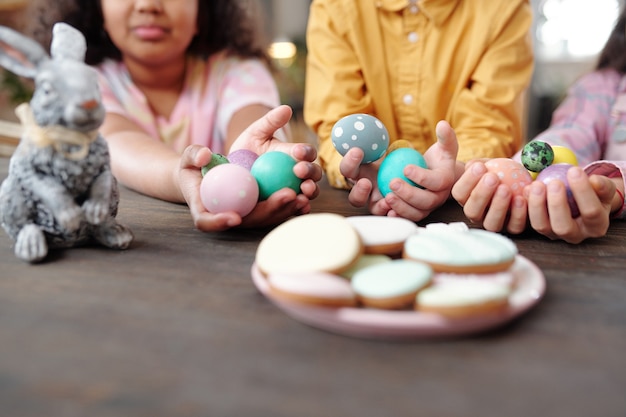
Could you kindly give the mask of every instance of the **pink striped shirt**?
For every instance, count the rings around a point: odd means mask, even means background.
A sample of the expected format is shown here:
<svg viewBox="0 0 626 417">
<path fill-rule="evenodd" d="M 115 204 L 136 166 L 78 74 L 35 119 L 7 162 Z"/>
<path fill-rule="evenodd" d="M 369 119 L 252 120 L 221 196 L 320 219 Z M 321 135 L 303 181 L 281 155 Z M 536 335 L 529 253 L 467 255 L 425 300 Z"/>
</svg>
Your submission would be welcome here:
<svg viewBox="0 0 626 417">
<path fill-rule="evenodd" d="M 106 61 L 98 67 L 103 102 L 107 112 L 120 114 L 132 120 L 145 130 L 151 137 L 159 139 L 181 153 L 189 144 L 197 144 L 209 147 L 213 152 L 223 153 L 228 124 L 234 113 L 247 105 L 260 104 L 273 108 L 280 104 L 279 94 L 274 80 L 270 72 L 261 61 L 252 59 L 243 59 L 218 53 L 205 60 L 189 58 L 183 90 L 169 118 L 155 115 L 142 92 L 135 86 L 124 64 L 120 62 Z"/>
<path fill-rule="evenodd" d="M 613 70 L 594 71 L 583 76 L 573 84 L 564 100 L 554 112 L 550 127 L 534 139 L 557 145 L 568 147 L 576 154 L 579 164 L 589 174 L 597 174 L 613 177 L 620 176 L 626 182 L 626 77 Z M 623 206 L 620 217 L 626 219 L 626 211 Z M 516 161 L 520 159 L 520 151 L 515 156 Z"/>
</svg>

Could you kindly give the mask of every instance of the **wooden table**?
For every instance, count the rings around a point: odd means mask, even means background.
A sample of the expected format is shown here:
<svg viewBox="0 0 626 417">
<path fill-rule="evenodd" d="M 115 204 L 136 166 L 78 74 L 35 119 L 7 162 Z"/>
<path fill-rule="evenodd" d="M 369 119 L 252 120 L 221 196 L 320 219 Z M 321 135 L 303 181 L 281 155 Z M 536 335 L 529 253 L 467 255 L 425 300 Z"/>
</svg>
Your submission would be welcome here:
<svg viewBox="0 0 626 417">
<path fill-rule="evenodd" d="M 118 219 L 132 228 L 137 238 L 129 250 L 120 252 L 97 247 L 77 248 L 53 253 L 48 262 L 29 266 L 13 256 L 12 243 L 3 230 L 0 239 L 0 416 L 169 416 L 269 416 L 273 417 L 342 416 L 626 416 L 626 222 L 614 222 L 607 237 L 576 245 L 549 241 L 532 233 L 515 239 L 521 253 L 542 268 L 547 281 L 547 295 L 534 309 L 505 327 L 475 336 L 443 340 L 373 341 L 332 334 L 301 324 L 277 309 L 254 288 L 249 272 L 257 245 L 267 230 L 207 234 L 195 231 L 185 206 L 165 203 L 123 189 Z M 345 193 L 328 188 L 325 184 L 322 194 L 314 203 L 314 212 L 330 211 L 346 215 L 365 213 L 348 206 Z M 462 211 L 451 203 L 432 216 L 431 221 L 462 221 Z M 8 159 L 1 158 L 0 179 L 6 176 Z"/>
</svg>

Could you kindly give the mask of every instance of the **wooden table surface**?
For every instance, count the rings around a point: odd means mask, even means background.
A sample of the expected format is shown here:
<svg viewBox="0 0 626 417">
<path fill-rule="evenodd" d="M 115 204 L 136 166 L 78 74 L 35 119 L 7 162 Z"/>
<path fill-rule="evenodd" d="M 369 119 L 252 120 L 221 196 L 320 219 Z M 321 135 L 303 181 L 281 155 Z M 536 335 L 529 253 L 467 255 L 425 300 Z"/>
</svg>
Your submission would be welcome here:
<svg viewBox="0 0 626 417">
<path fill-rule="evenodd" d="M 440 340 L 374 341 L 333 334 L 297 322 L 280 311 L 255 289 L 249 273 L 258 243 L 268 230 L 240 231 L 212 234 L 195 231 L 185 206 L 160 202 L 123 188 L 118 219 L 132 228 L 136 238 L 130 249 L 119 252 L 97 247 L 75 248 L 52 253 L 48 261 L 31 266 L 14 257 L 11 239 L 1 230 L 0 239 L 0 416 L 151 416 L 269 416 L 273 417 L 342 416 L 626 416 L 626 222 L 614 222 L 607 237 L 576 245 L 549 241 L 532 233 L 514 238 L 521 253 L 544 271 L 548 290 L 540 303 L 522 317 L 501 328 L 473 336 Z M 336 212 L 344 215 L 365 214 L 349 206 L 344 192 L 329 189 L 324 183 L 323 193 L 314 203 L 314 212 Z M 462 211 L 454 204 L 448 204 L 428 220 L 449 222 L 462 220 Z M 8 158 L 0 158 L 0 179 L 6 177 Z"/>
</svg>

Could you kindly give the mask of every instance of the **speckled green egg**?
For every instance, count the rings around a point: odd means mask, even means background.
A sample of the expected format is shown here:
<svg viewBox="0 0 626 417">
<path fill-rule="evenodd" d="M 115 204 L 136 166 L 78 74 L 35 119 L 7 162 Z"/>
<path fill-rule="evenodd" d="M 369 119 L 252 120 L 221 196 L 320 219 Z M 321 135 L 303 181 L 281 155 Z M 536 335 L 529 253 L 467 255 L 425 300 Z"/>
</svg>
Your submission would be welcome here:
<svg viewBox="0 0 626 417">
<path fill-rule="evenodd" d="M 527 170 L 534 172 L 539 172 L 553 163 L 554 157 L 554 151 L 549 143 L 541 141 L 531 141 L 523 147 L 521 155 L 521 162 Z"/>
<path fill-rule="evenodd" d="M 204 177 L 209 170 L 216 166 L 223 164 L 229 163 L 227 157 L 221 154 L 215 153 L 213 153 L 211 159 L 208 164 L 204 165 L 201 169 L 201 173 L 203 177 Z"/>
</svg>

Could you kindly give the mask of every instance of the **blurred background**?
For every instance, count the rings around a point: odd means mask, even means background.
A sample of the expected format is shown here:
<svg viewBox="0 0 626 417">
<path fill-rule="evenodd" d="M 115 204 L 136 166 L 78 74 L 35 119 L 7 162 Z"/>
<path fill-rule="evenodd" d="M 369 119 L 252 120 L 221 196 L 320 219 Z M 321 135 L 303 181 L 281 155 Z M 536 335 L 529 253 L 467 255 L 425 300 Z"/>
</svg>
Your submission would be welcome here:
<svg viewBox="0 0 626 417">
<path fill-rule="evenodd" d="M 593 68 L 598 53 L 606 41 L 621 7 L 625 0 L 531 0 L 534 11 L 533 35 L 535 48 L 536 64 L 533 80 L 528 93 L 527 108 L 527 137 L 531 138 L 549 125 L 552 111 L 562 98 L 568 87 L 579 75 Z M 303 123 L 301 114 L 303 99 L 306 55 L 305 34 L 310 0 L 243 0 L 249 11 L 257 16 L 267 39 L 272 43 L 269 50 L 278 70 L 276 76 L 283 102 L 292 106 L 295 111 L 293 126 L 294 139 L 300 141 L 315 141 Z M 13 119 L 12 108 L 13 103 L 22 101 L 29 92 L 19 81 L 5 73 L 0 73 L 0 119 Z M 0 0 L 0 24 L 20 28 L 28 21 L 29 0 Z"/>
<path fill-rule="evenodd" d="M 535 51 L 535 71 L 531 86 L 528 92 L 526 126 L 527 137 L 531 138 L 549 126 L 552 112 L 576 78 L 594 67 L 598 55 L 611 31 L 624 0 L 530 0 L 535 14 L 532 31 Z M 301 110 L 306 51 L 305 44 L 305 30 L 310 0 L 260 0 L 261 8 L 264 13 L 266 33 L 276 44 L 274 59 L 281 62 L 279 74 L 284 102 L 291 105 L 297 110 Z M 296 132 L 301 135 L 308 133 L 298 126 Z"/>
</svg>

